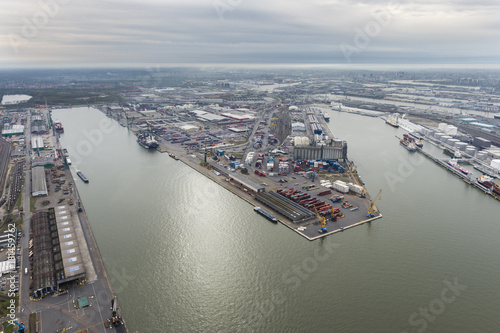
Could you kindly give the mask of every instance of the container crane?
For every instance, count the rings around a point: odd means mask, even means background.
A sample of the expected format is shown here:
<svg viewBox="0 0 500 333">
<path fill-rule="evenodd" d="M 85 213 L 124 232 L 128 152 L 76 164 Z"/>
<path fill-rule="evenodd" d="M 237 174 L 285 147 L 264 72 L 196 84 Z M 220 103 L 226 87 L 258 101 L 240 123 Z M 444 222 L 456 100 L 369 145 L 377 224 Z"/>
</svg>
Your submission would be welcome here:
<svg viewBox="0 0 500 333">
<path fill-rule="evenodd" d="M 372 203 L 369 211 L 367 215 L 367 217 L 372 218 L 376 216 L 373 213 L 373 209 L 375 205 L 376 201 L 381 200 L 381 195 L 382 189 L 380 189 L 377 195 Z"/>
</svg>

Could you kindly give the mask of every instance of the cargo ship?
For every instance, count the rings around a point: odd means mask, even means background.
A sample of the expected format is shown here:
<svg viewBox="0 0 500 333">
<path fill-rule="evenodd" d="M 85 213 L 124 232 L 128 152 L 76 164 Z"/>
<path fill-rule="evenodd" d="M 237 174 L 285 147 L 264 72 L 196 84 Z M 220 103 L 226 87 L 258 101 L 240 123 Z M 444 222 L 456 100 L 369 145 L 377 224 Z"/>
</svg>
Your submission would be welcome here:
<svg viewBox="0 0 500 333">
<path fill-rule="evenodd" d="M 447 148 L 443 150 L 443 153 L 453 158 L 461 158 L 462 156 L 460 152 L 455 150 L 452 150 Z"/>
<path fill-rule="evenodd" d="M 77 171 L 77 175 L 81 178 L 84 183 L 88 183 L 89 181 L 89 180 L 81 171 Z"/>
<path fill-rule="evenodd" d="M 158 147 L 159 145 L 158 141 L 150 134 L 139 134 L 137 138 L 138 143 L 143 147 L 147 149 L 151 148 L 153 149 Z"/>
<path fill-rule="evenodd" d="M 423 144 L 420 138 L 417 138 L 413 136 L 409 136 L 413 133 L 410 133 L 410 135 L 406 134 L 403 135 L 404 138 L 409 142 L 413 142 L 415 145 L 416 146 L 420 148 L 423 148 Z"/>
<path fill-rule="evenodd" d="M 278 221 L 278 219 L 274 216 L 265 211 L 259 207 L 255 206 L 257 207 L 254 207 L 254 211 L 255 211 L 262 215 L 274 223 L 277 223 Z"/>
<path fill-rule="evenodd" d="M 490 188 L 495 195 L 500 196 L 500 186 L 494 182 L 493 183 L 493 178 L 486 175 L 482 175 L 481 177 L 477 178 L 478 183 L 488 188 Z"/>
<path fill-rule="evenodd" d="M 448 165 L 449 165 L 455 169 L 466 175 L 473 173 L 466 169 L 461 167 L 455 159 L 451 159 L 448 161 Z"/>
<path fill-rule="evenodd" d="M 417 150 L 415 144 L 413 142 L 405 140 L 406 139 L 401 139 L 400 142 L 400 144 L 408 150 L 412 152 L 416 151 Z"/>
<path fill-rule="evenodd" d="M 500 119 L 500 114 L 495 114 L 493 115 L 494 119 Z"/>
<path fill-rule="evenodd" d="M 64 133 L 64 129 L 61 122 L 58 120 L 54 120 L 54 127 L 56 132 L 59 133 Z"/>
<path fill-rule="evenodd" d="M 390 124 L 388 125 L 392 126 L 396 128 L 399 128 L 399 124 L 390 119 L 387 119 L 386 122 L 386 124 Z"/>
<path fill-rule="evenodd" d="M 327 122 L 331 121 L 330 120 L 330 117 L 328 113 L 324 112 L 323 115 L 324 120 Z"/>
</svg>

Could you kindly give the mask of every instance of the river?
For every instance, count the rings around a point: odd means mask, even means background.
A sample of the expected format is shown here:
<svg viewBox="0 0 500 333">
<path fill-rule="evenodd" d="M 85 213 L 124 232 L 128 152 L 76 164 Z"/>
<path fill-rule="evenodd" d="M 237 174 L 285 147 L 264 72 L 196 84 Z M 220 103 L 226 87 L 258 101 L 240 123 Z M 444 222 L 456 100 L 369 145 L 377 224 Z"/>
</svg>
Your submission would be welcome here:
<svg viewBox="0 0 500 333">
<path fill-rule="evenodd" d="M 282 225 L 275 225 L 255 213 L 250 205 L 182 163 L 162 154 L 144 149 L 136 143 L 135 136 L 125 128 L 118 126 L 94 108 L 53 110 L 53 117 L 62 121 L 65 131 L 60 140 L 68 150 L 73 163 L 72 168 L 83 171 L 90 180 L 89 184 L 75 180 L 130 332 L 408 332 L 497 332 L 500 327 L 500 290 L 497 279 L 500 274 L 500 264 L 497 257 L 500 252 L 500 203 L 463 182 L 432 162 L 402 149 L 394 135 L 402 136 L 403 130 L 392 128 L 379 119 L 332 111 L 330 125 L 335 135 L 348 141 L 350 158 L 354 161 L 371 195 L 383 188 L 382 200 L 377 203 L 384 218 L 319 241 L 309 242 Z"/>
</svg>

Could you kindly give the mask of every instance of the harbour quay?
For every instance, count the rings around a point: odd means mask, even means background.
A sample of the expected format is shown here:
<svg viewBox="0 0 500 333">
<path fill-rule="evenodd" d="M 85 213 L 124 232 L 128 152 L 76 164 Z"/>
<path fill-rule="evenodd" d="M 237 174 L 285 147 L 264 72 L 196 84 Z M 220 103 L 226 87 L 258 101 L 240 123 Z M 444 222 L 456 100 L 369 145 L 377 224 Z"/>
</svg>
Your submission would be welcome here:
<svg viewBox="0 0 500 333">
<path fill-rule="evenodd" d="M 30 109 L 22 111 L 24 130 L 22 137 L 18 136 L 9 141 L 15 142 L 16 166 L 21 165 L 19 181 L 24 181 L 21 200 L 18 208 L 22 213 L 22 223 L 18 227 L 19 248 L 18 252 L 19 278 L 19 304 L 18 308 L 19 328 L 25 327 L 31 332 L 61 331 L 88 332 L 127 332 L 127 328 L 118 306 L 112 309 L 112 301 L 116 304 L 115 296 L 81 199 L 79 195 L 77 186 L 89 186 L 73 174 L 69 152 L 61 146 L 60 138 L 64 133 L 64 124 L 52 120 L 49 108 L 41 110 Z M 16 153 L 24 151 L 23 155 Z"/>
<path fill-rule="evenodd" d="M 152 106 L 146 111 L 142 111 L 140 106 L 129 103 L 125 106 L 100 106 L 101 111 L 136 133 L 138 144 L 145 149 L 154 150 L 169 154 L 173 159 L 184 163 L 203 174 L 254 206 L 258 207 L 287 227 L 309 240 L 315 240 L 383 217 L 373 202 L 380 198 L 371 198 L 353 163 L 349 159 L 347 142 L 334 136 L 328 125 L 330 118 L 327 111 L 314 106 L 260 106 L 253 109 L 236 110 L 220 108 L 209 108 L 177 111 L 175 107 L 168 109 Z"/>
</svg>

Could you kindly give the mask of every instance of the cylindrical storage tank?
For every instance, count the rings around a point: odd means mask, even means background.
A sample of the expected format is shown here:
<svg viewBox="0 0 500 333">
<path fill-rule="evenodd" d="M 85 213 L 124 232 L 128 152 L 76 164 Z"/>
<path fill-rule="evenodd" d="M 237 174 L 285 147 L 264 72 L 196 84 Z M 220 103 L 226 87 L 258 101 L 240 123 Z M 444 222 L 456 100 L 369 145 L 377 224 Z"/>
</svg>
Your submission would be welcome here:
<svg viewBox="0 0 500 333">
<path fill-rule="evenodd" d="M 477 158 L 480 160 L 486 160 L 487 157 L 487 153 L 485 152 L 478 152 L 477 154 Z"/>
<path fill-rule="evenodd" d="M 440 140 L 445 143 L 446 143 L 448 139 L 453 139 L 451 138 L 453 137 L 444 135 L 442 136 L 441 136 Z"/>
<path fill-rule="evenodd" d="M 475 156 L 476 150 L 475 148 L 470 148 L 466 147 L 465 149 L 465 153 L 471 156 Z"/>
<path fill-rule="evenodd" d="M 474 152 L 477 152 L 477 148 L 474 146 L 469 145 L 467 146 L 466 147 L 466 151 L 467 149 L 474 150 Z"/>
<path fill-rule="evenodd" d="M 436 132 L 434 135 L 434 139 L 435 138 L 439 140 L 441 139 L 441 138 L 444 134 L 440 132 Z"/>
<path fill-rule="evenodd" d="M 453 147 L 455 146 L 455 143 L 460 142 L 458 139 L 455 139 L 451 138 L 453 139 L 448 139 L 447 142 L 447 144 Z"/>
<path fill-rule="evenodd" d="M 455 147 L 460 150 L 462 151 L 466 151 L 465 150 L 467 146 L 467 143 L 461 142 L 455 142 Z"/>
</svg>

